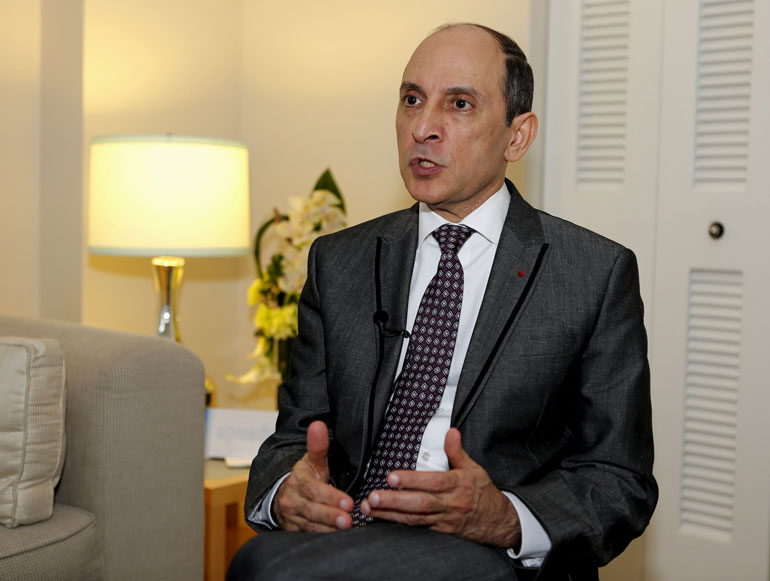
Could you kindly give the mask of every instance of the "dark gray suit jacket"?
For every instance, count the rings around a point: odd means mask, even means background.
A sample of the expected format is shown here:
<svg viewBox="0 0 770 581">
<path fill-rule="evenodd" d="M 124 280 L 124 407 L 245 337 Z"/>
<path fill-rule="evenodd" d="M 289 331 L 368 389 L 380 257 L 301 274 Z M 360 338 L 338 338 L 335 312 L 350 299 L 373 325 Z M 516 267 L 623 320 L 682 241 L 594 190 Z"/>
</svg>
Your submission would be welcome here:
<svg viewBox="0 0 770 581">
<path fill-rule="evenodd" d="M 486 470 L 499 488 L 515 493 L 541 522 L 554 545 L 542 569 L 547 578 L 559 571 L 592 571 L 621 552 L 646 527 L 657 501 L 657 487 L 652 475 L 653 454 L 646 338 L 635 257 L 630 250 L 587 230 L 531 208 L 508 181 L 511 203 L 457 389 L 452 424 L 461 430 L 465 451 Z M 372 317 L 378 310 L 387 313 L 386 329 L 405 329 L 409 288 L 418 235 L 417 205 L 317 240 L 310 251 L 308 279 L 300 301 L 299 334 L 294 344 L 291 376 L 280 389 L 277 431 L 263 445 L 252 465 L 246 502 L 247 519 L 271 485 L 305 453 L 306 429 L 314 419 L 324 420 L 330 431 L 330 470 L 335 486 L 347 491 L 360 478 L 394 384 L 402 340 L 396 333 L 380 333 Z"/>
</svg>

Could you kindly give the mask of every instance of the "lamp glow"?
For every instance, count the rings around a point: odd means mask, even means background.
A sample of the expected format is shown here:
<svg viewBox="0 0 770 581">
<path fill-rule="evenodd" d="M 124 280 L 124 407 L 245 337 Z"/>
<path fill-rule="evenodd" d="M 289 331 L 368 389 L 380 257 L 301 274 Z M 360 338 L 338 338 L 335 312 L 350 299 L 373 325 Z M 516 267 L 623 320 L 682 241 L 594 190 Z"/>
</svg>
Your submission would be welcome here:
<svg viewBox="0 0 770 581">
<path fill-rule="evenodd" d="M 151 136 L 112 136 L 93 139 L 91 147 L 89 218 L 89 251 L 96 254 L 105 254 L 154 257 L 162 254 L 188 257 L 244 255 L 249 252 L 248 152 L 245 146 L 237 142 L 187 137 Z"/>
<path fill-rule="evenodd" d="M 185 257 L 207 257 L 246 255 L 250 248 L 248 152 L 244 144 L 232 141 L 169 135 L 120 135 L 95 138 L 91 143 L 88 228 L 89 252 L 97 254 L 152 257 L 160 306 L 157 331 L 160 336 L 180 341 L 176 315 L 176 298 L 181 281 Z M 214 393 L 214 383 L 207 377 L 207 402 Z"/>
</svg>

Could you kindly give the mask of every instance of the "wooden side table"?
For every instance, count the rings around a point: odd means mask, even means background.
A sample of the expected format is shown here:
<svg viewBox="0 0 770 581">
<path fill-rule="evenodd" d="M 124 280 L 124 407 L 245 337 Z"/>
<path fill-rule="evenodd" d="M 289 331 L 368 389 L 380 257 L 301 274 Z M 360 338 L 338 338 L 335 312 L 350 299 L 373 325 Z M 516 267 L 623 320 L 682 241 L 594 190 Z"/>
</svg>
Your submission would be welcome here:
<svg viewBox="0 0 770 581">
<path fill-rule="evenodd" d="M 237 469 L 226 467 L 222 460 L 206 460 L 204 466 L 205 516 L 205 581 L 224 581 L 228 565 L 241 545 L 257 534 L 244 521 L 244 504 L 249 472 L 248 468 Z"/>
</svg>

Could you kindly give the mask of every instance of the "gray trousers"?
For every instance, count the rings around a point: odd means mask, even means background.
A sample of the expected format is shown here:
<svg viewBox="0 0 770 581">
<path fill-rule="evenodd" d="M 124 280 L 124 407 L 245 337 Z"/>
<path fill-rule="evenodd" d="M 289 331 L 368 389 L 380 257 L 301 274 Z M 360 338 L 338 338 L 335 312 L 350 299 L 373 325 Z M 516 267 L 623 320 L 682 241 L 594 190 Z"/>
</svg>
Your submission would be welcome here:
<svg viewBox="0 0 770 581">
<path fill-rule="evenodd" d="M 232 561 L 227 576 L 228 581 L 246 581 L 263 580 L 276 581 L 325 580 L 406 580 L 410 579 L 433 580 L 495 580 L 520 581 L 532 578 L 534 571 L 522 571 L 518 577 L 512 562 L 502 550 L 449 535 L 422 528 L 382 522 L 363 527 L 332 533 L 296 533 L 277 531 L 262 533 L 244 544 Z"/>
</svg>

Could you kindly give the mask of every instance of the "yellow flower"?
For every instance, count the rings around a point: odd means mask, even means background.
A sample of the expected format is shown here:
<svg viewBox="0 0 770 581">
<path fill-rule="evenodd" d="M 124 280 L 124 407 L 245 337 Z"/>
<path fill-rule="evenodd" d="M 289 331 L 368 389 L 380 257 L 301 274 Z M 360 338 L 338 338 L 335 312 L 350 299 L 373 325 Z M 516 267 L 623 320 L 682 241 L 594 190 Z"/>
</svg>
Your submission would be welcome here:
<svg viewBox="0 0 770 581">
<path fill-rule="evenodd" d="M 291 304 L 280 307 L 270 307 L 262 302 L 257 309 L 254 319 L 254 323 L 257 330 L 265 337 L 277 339 L 283 339 L 290 338 L 296 335 L 297 331 L 297 304 Z"/>
<path fill-rule="evenodd" d="M 296 301 L 307 278 L 307 260 L 310 246 L 317 237 L 345 228 L 345 213 L 340 208 L 341 199 L 328 190 L 315 190 L 307 196 L 288 198 L 289 208 L 285 220 L 278 220 L 270 224 L 278 240 L 271 240 L 271 244 L 277 243 L 278 247 L 268 262 L 272 265 L 278 256 L 282 256 L 279 270 L 275 272 L 271 269 L 269 277 L 254 279 L 248 290 L 248 304 L 256 307 L 253 321 L 257 332 L 257 343 L 250 357 L 255 364 L 247 373 L 237 377 L 228 374 L 227 378 L 244 384 L 257 382 L 267 378 L 280 379 L 276 366 L 281 364 L 276 342 L 297 336 L 298 329 Z M 260 252 L 258 243 L 255 251 Z"/>
<path fill-rule="evenodd" d="M 254 351 L 248 355 L 249 358 L 256 359 L 266 357 L 270 348 L 270 341 L 263 336 L 258 336 L 256 341 L 256 345 Z"/>
<path fill-rule="evenodd" d="M 262 332 L 267 336 L 269 336 L 269 330 L 271 326 L 272 318 L 272 309 L 262 302 L 258 306 L 254 316 L 254 324 L 257 330 Z"/>
<path fill-rule="evenodd" d="M 255 349 L 248 357 L 255 360 L 253 367 L 244 374 L 237 376 L 230 374 L 226 374 L 226 380 L 246 385 L 259 383 L 266 380 L 278 381 L 282 378 L 277 371 L 268 355 L 271 341 L 262 336 L 258 336 Z"/>
<path fill-rule="evenodd" d="M 261 278 L 256 278 L 251 284 L 248 291 L 248 305 L 257 305 L 261 300 L 261 293 L 264 287 L 264 283 Z"/>
<path fill-rule="evenodd" d="M 281 379 L 280 374 L 276 371 L 271 362 L 268 358 L 263 356 L 255 364 L 250 370 L 240 376 L 236 376 L 232 374 L 226 374 L 226 380 L 246 385 L 255 384 L 267 380 L 277 381 Z"/>
</svg>

